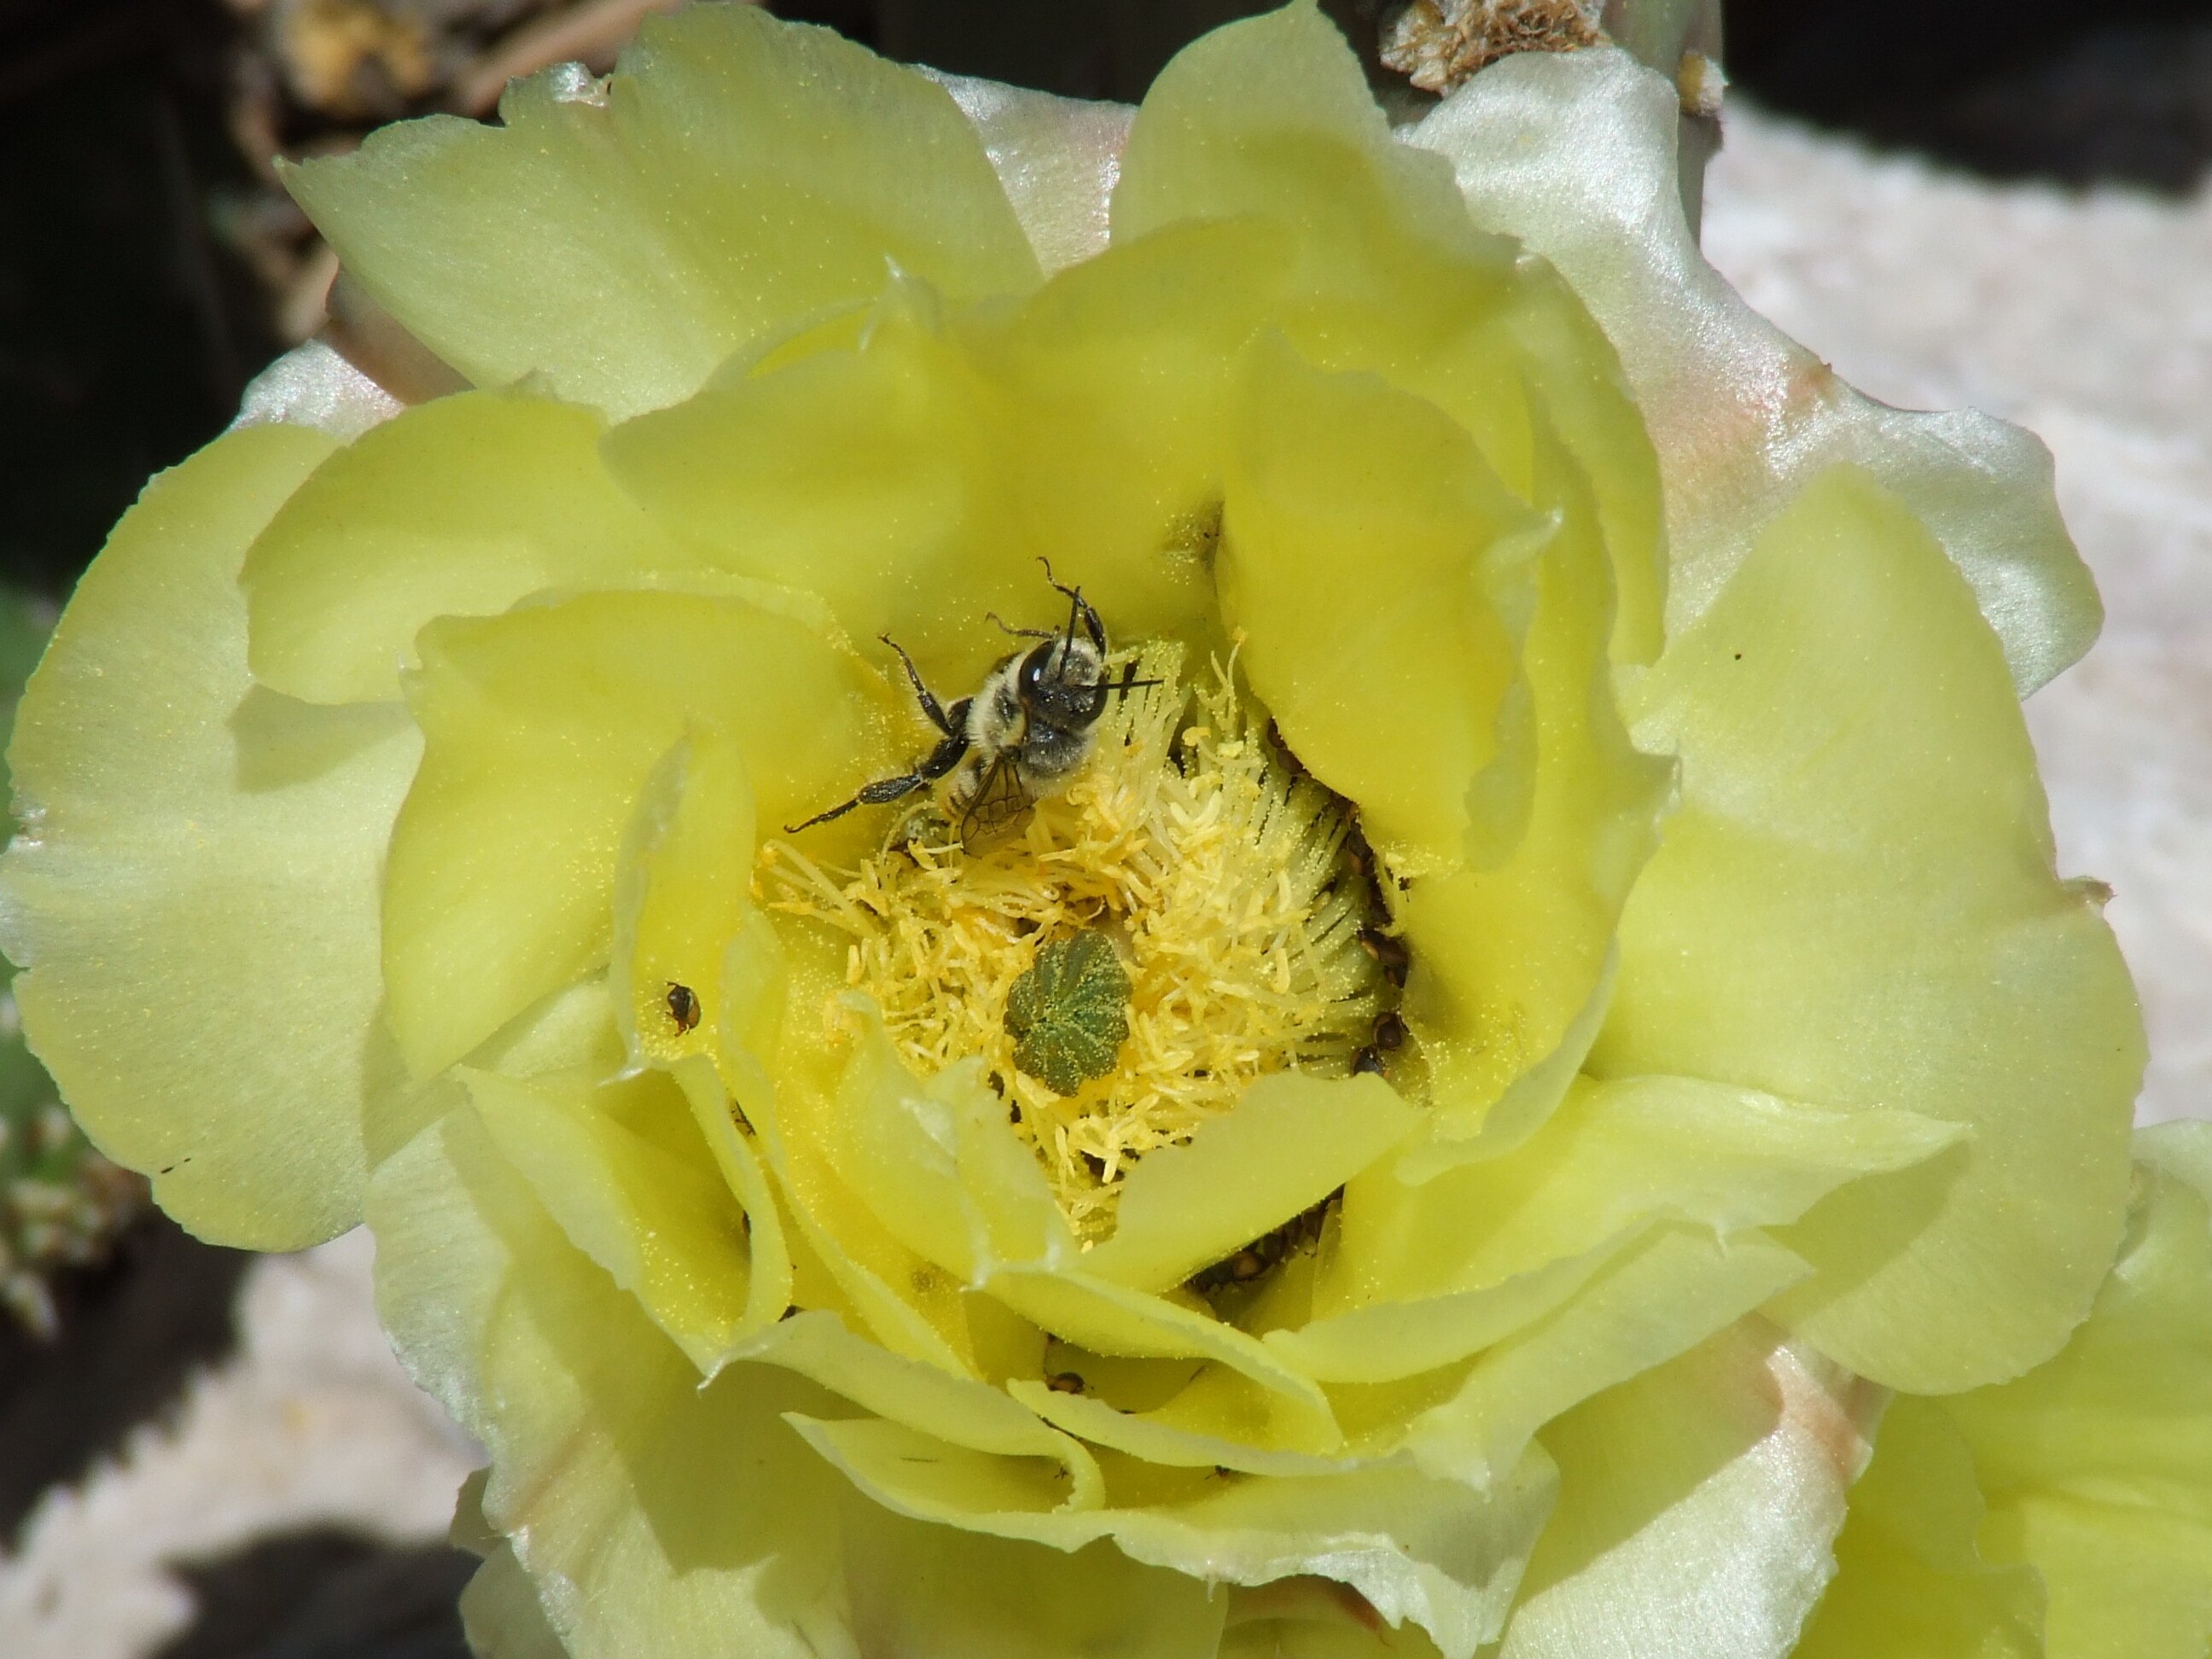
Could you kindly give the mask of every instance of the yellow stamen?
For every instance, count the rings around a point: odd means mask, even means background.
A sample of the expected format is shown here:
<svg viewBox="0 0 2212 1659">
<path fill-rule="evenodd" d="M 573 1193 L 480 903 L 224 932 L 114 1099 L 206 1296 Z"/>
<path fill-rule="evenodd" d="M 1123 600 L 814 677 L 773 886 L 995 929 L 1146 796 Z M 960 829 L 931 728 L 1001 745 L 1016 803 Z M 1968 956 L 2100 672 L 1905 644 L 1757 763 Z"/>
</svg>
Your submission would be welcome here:
<svg viewBox="0 0 2212 1659">
<path fill-rule="evenodd" d="M 1142 653 L 1137 672 L 1163 682 L 1119 698 L 1101 720 L 1094 757 L 1061 794 L 1040 801 L 1020 836 L 979 853 L 914 837 L 928 814 L 908 819 L 859 871 L 833 878 L 777 842 L 764 849 L 765 887 L 775 908 L 822 920 L 851 934 L 848 981 L 872 995 L 906 1060 L 924 1076 L 967 1056 L 981 1056 L 1079 1235 L 1109 1233 L 1117 1187 L 1133 1161 L 1230 1109 L 1253 1079 L 1291 1066 L 1340 1075 L 1349 1070 L 1394 994 L 1359 938 L 1376 901 L 1351 850 L 1353 820 L 1345 802 L 1280 763 L 1224 669 L 1192 696 L 1179 685 L 1180 649 L 1157 646 Z M 1112 1070 L 1063 1097 L 1016 1067 L 1005 1019 L 1008 994 L 1046 943 L 1084 929 L 1111 939 L 1130 978 L 1129 1031 Z"/>
</svg>

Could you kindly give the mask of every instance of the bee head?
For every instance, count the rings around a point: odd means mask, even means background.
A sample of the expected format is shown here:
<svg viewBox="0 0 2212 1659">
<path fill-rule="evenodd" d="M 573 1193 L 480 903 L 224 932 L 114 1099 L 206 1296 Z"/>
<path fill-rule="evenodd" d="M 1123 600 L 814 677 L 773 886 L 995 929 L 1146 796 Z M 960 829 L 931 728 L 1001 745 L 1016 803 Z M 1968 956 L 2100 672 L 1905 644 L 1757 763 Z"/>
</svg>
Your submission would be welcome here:
<svg viewBox="0 0 2212 1659">
<path fill-rule="evenodd" d="M 1081 732 L 1095 723 L 1104 710 L 1108 695 L 1102 650 L 1088 637 L 1055 639 L 1033 647 L 1023 659 L 1018 677 L 1019 696 L 1031 720 L 1062 732 Z"/>
</svg>

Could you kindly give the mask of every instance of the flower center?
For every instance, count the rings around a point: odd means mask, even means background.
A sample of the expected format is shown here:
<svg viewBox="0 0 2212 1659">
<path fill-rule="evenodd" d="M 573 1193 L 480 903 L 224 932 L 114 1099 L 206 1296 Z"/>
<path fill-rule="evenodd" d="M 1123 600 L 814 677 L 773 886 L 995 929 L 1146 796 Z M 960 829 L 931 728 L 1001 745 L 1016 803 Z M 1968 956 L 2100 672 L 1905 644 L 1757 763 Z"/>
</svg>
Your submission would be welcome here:
<svg viewBox="0 0 2212 1659">
<path fill-rule="evenodd" d="M 1120 1181 L 1144 1153 L 1184 1140 L 1264 1073 L 1291 1067 L 1338 1075 L 1380 1064 L 1376 1046 L 1402 1033 L 1395 1012 L 1404 956 L 1382 933 L 1384 920 L 1351 806 L 1297 769 L 1218 665 L 1210 683 L 1184 688 L 1180 647 L 1154 645 L 1139 653 L 1135 676 L 1160 682 L 1116 697 L 1099 722 L 1093 757 L 1062 792 L 1038 801 L 1018 836 L 976 850 L 953 842 L 932 808 L 910 815 L 855 872 L 824 872 L 783 842 L 764 849 L 765 884 L 775 908 L 830 922 L 852 935 L 847 979 L 879 1003 L 893 1042 L 922 1075 L 978 1055 L 1080 1237 L 1109 1233 Z"/>
</svg>

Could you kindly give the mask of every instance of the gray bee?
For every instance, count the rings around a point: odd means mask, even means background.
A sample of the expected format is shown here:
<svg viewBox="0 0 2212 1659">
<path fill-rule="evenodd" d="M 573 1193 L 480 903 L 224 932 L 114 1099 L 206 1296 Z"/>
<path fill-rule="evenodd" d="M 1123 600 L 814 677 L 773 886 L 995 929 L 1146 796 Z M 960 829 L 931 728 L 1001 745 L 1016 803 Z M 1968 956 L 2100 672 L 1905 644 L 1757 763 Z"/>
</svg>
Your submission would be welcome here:
<svg viewBox="0 0 2212 1659">
<path fill-rule="evenodd" d="M 908 772 L 867 783 L 849 800 L 787 828 L 789 834 L 839 817 L 860 805 L 892 803 L 949 776 L 945 801 L 963 846 L 982 845 L 1018 826 L 1035 800 L 1063 787 L 1086 762 L 1109 696 L 1159 682 L 1133 678 L 1134 664 L 1127 664 L 1118 681 L 1106 672 L 1107 638 L 1102 619 L 1078 589 L 1058 582 L 1043 560 L 1048 581 L 1071 602 L 1065 631 L 1006 628 L 1007 632 L 1042 642 L 1000 659 L 976 692 L 945 708 L 929 690 L 908 653 L 886 635 L 882 641 L 898 653 L 926 717 L 944 736 L 933 750 Z"/>
</svg>

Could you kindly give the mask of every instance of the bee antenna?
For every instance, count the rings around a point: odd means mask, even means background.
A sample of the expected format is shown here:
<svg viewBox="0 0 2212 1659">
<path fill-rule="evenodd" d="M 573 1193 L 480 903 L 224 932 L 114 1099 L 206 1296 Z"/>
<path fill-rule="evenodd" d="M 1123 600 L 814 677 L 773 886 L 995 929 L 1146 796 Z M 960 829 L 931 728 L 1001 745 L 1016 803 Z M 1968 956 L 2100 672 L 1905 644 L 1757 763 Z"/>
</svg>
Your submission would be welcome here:
<svg viewBox="0 0 2212 1659">
<path fill-rule="evenodd" d="M 1071 599 L 1071 611 L 1065 638 L 1064 651 L 1071 653 L 1079 621 L 1103 654 L 1106 647 L 1103 626 L 1095 609 L 1084 599 L 1080 587 L 1060 583 L 1054 574 L 1048 557 L 1040 555 L 1039 561 L 1051 586 Z"/>
<path fill-rule="evenodd" d="M 985 617 L 1009 635 L 1018 637 L 1051 639 L 1056 636 L 1050 631 L 1017 627 L 1007 623 L 994 611 L 988 611 Z"/>
<path fill-rule="evenodd" d="M 1124 663 L 1122 674 L 1119 680 L 1111 683 L 1119 698 L 1125 701 L 1127 694 L 1132 690 L 1166 684 L 1164 678 L 1134 678 L 1135 661 Z"/>
</svg>

